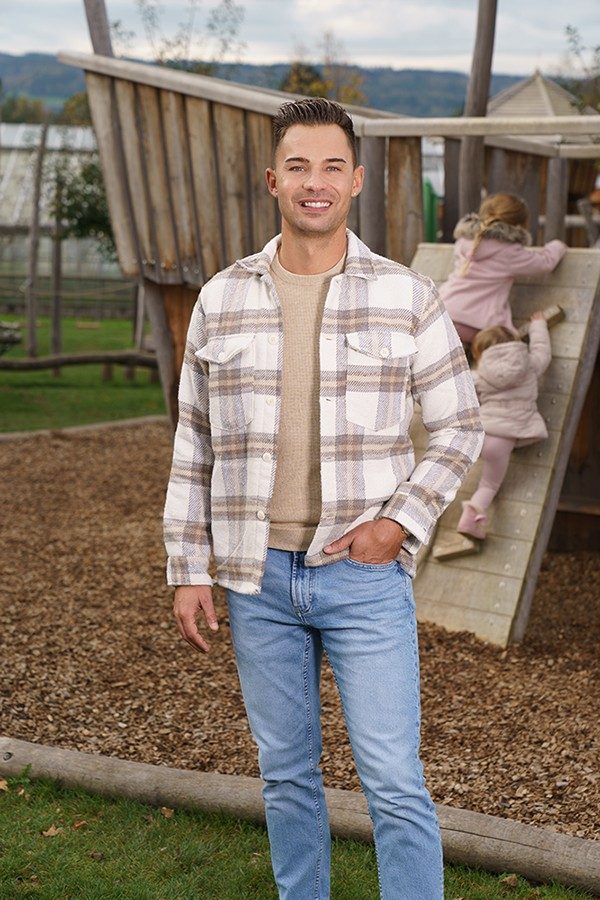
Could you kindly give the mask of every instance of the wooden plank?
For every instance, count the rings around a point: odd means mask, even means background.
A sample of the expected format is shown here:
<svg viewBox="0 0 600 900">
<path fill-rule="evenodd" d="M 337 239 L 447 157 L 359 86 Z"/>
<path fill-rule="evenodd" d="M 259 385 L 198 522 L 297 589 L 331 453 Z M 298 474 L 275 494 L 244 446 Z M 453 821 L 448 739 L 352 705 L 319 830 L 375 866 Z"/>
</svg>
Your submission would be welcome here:
<svg viewBox="0 0 600 900">
<path fill-rule="evenodd" d="M 532 547 L 532 541 L 521 540 L 515 537 L 504 537 L 496 534 L 491 529 L 479 553 L 443 563 L 446 567 L 451 564 L 453 568 L 478 571 L 496 575 L 522 578 L 526 570 Z M 445 544 L 456 533 L 455 529 L 444 527 L 444 523 L 440 523 L 435 540 Z"/>
<path fill-rule="evenodd" d="M 251 249 L 246 242 L 246 203 L 249 187 L 246 182 L 246 172 L 243 163 L 245 147 L 244 113 L 238 109 L 220 104 L 215 104 L 213 109 L 217 152 L 216 163 L 219 187 L 219 198 L 222 205 L 225 240 L 225 259 L 227 265 L 248 254 Z"/>
<path fill-rule="evenodd" d="M 360 162 L 365 168 L 365 177 L 362 191 L 358 198 L 359 216 L 359 235 L 361 239 L 373 252 L 384 255 L 386 251 L 385 190 L 385 167 L 386 145 L 385 138 L 361 138 L 360 143 Z"/>
<path fill-rule="evenodd" d="M 147 193 L 143 176 L 144 162 L 142 151 L 134 84 L 128 81 L 119 80 L 115 81 L 115 92 L 117 103 L 117 112 L 122 135 L 125 167 L 131 196 L 135 198 L 132 208 L 137 238 L 142 256 L 142 261 L 146 275 L 152 273 L 154 277 L 158 277 L 154 271 L 157 249 L 153 239 L 151 226 L 152 218 L 148 210 Z"/>
<path fill-rule="evenodd" d="M 446 138 L 444 142 L 444 187 L 445 193 L 443 211 L 443 241 L 452 243 L 454 230 L 459 218 L 458 173 L 460 150 L 460 141 L 452 138 Z"/>
<path fill-rule="evenodd" d="M 441 282 L 446 280 L 451 270 L 453 261 L 453 244 L 436 244 L 421 242 L 418 246 L 410 265 L 415 271 L 425 274 L 432 278 L 436 283 Z"/>
<path fill-rule="evenodd" d="M 111 221 L 120 265 L 124 275 L 135 278 L 139 273 L 137 244 L 135 235 L 131 226 L 130 205 L 127 190 L 125 175 L 121 168 L 122 152 L 113 116 L 114 110 L 110 79 L 90 73 L 86 73 L 86 83 L 95 135 L 102 167 Z"/>
<path fill-rule="evenodd" d="M 540 190 L 541 176 L 540 171 L 541 159 L 528 152 L 524 153 L 512 151 L 496 147 L 488 148 L 488 168 L 486 182 L 488 193 L 494 193 L 504 191 L 512 192 L 520 196 L 525 200 L 530 216 L 530 223 L 529 228 L 534 245 L 537 241 L 538 219 L 540 208 Z"/>
<path fill-rule="evenodd" d="M 513 287 L 510 297 L 510 303 L 514 319 L 528 319 L 536 310 L 555 305 L 559 305 L 565 310 L 567 322 L 586 323 L 593 298 L 590 293 L 589 289 L 578 287 L 567 287 L 541 286 L 518 284 Z"/>
<path fill-rule="evenodd" d="M 463 608 L 466 612 L 475 611 L 487 615 L 511 617 L 520 594 L 522 582 L 522 578 L 490 573 L 464 568 L 465 561 L 481 558 L 477 555 L 439 563 L 430 555 L 426 566 L 415 577 L 415 595 L 417 602 L 434 602 L 444 608 Z"/>
<path fill-rule="evenodd" d="M 511 619 L 509 615 L 503 615 L 497 612 L 480 610 L 475 608 L 467 608 L 417 594 L 416 599 L 416 610 L 418 622 L 432 622 L 450 631 L 469 631 L 480 639 L 503 647 L 507 647 Z M 473 582 L 478 586 L 481 584 L 481 580 L 476 577 Z"/>
<path fill-rule="evenodd" d="M 147 182 L 149 190 L 149 204 L 156 235 L 158 273 L 161 281 L 167 281 L 174 278 L 179 280 L 179 262 L 174 220 L 167 174 L 167 167 L 163 143 L 163 132 L 158 91 L 145 85 L 138 85 L 139 107 L 143 158 L 146 164 Z"/>
<path fill-rule="evenodd" d="M 185 281 L 189 281 L 199 254 L 199 239 L 192 201 L 192 179 L 191 175 L 184 102 L 181 94 L 163 90 L 159 95 L 164 126 L 168 177 L 173 205 L 176 212 L 174 218 L 179 257 Z"/>
<path fill-rule="evenodd" d="M 209 279 L 225 266 L 225 255 L 222 243 L 221 226 L 219 215 L 220 205 L 211 121 L 209 105 L 208 101 L 186 96 L 185 102 L 190 149 L 193 187 L 192 194 L 198 219 L 200 235 L 202 267 L 205 279 Z"/>
<path fill-rule="evenodd" d="M 247 113 L 248 146 L 249 154 L 249 175 L 254 244 L 250 251 L 258 251 L 277 233 L 276 202 L 268 192 L 265 179 L 265 171 L 271 164 L 272 123 L 270 117 L 254 113 Z"/>
<path fill-rule="evenodd" d="M 170 418 L 173 428 L 177 426 L 178 416 L 178 390 L 180 366 L 176 370 L 175 365 L 174 343 L 170 330 L 161 289 L 157 284 L 145 279 L 143 283 L 144 297 L 144 302 L 152 328 L 152 332 L 156 347 L 156 353 L 167 412 Z"/>
<path fill-rule="evenodd" d="M 387 238 L 387 254 L 390 258 L 409 265 L 423 236 L 424 220 L 422 182 L 421 142 L 419 138 L 395 139 L 389 141 L 388 160 L 388 190 L 386 216 Z"/>
<path fill-rule="evenodd" d="M 564 241 L 566 232 L 565 225 L 565 219 L 568 203 L 569 163 L 567 159 L 554 158 L 549 160 L 546 199 L 546 217 L 544 229 L 544 240 L 549 241 L 557 238 Z"/>
<path fill-rule="evenodd" d="M 553 272 L 545 275 L 525 276 L 516 279 L 515 284 L 551 286 L 555 288 L 566 287 L 592 288 L 592 298 L 600 276 L 600 254 L 595 250 L 587 248 L 570 248 L 557 267 Z"/>
</svg>

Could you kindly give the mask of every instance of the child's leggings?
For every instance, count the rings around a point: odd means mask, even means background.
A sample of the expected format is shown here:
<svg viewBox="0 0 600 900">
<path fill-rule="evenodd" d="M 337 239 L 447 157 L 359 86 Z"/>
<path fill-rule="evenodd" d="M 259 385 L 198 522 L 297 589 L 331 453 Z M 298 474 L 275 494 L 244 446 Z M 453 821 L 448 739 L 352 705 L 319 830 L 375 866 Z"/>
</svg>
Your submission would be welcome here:
<svg viewBox="0 0 600 900">
<path fill-rule="evenodd" d="M 511 453 L 515 445 L 515 440 L 494 435 L 486 434 L 481 455 L 483 463 L 482 472 L 478 487 L 469 502 L 482 510 L 486 510 L 492 502 L 504 479 L 508 468 Z"/>
</svg>

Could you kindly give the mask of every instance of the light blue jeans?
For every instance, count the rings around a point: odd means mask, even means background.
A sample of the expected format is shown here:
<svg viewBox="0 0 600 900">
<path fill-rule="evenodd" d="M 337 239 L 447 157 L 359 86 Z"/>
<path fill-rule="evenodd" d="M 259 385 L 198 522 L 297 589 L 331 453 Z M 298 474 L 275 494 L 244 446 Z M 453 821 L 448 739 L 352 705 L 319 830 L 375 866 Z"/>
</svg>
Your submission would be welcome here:
<svg viewBox="0 0 600 900">
<path fill-rule="evenodd" d="M 226 590 L 233 645 L 250 727 L 257 744 L 273 870 L 281 900 L 327 900 L 330 896 L 330 835 L 320 767 L 321 741 L 319 685 L 322 651 L 326 651 L 338 686 L 354 758 L 372 818 L 381 900 L 440 900 L 443 896 L 442 844 L 434 805 L 425 784 L 419 753 L 420 729 L 419 665 L 415 608 L 411 580 L 396 560 L 385 564 L 364 564 L 347 558 L 317 568 L 304 566 L 305 552 L 268 549 L 261 594 L 254 596 Z"/>
</svg>

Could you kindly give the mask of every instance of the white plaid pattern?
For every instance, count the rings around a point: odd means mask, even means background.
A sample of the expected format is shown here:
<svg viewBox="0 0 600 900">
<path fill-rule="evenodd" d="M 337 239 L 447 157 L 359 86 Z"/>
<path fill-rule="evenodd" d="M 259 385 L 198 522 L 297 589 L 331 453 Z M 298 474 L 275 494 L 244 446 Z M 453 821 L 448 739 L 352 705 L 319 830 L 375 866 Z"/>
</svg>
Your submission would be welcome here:
<svg viewBox="0 0 600 900">
<path fill-rule="evenodd" d="M 397 559 L 412 576 L 415 570 L 413 554 L 429 539 L 436 520 L 452 499 L 481 449 L 483 438 L 474 386 L 460 341 L 431 279 L 373 253 L 349 230 L 345 271 L 332 278 L 324 307 L 320 338 L 321 386 L 320 405 L 322 508 L 320 521 L 305 557 L 306 565 L 323 565 L 348 556 L 348 549 L 330 556 L 321 549 L 360 523 L 384 516 L 397 520 L 410 534 Z M 169 584 L 213 584 L 208 571 L 210 554 L 214 555 L 217 582 L 241 593 L 260 593 L 269 535 L 269 505 L 274 482 L 282 363 L 282 331 L 279 304 L 269 269 L 280 239 L 278 235 L 260 253 L 236 262 L 204 285 L 191 316 L 179 390 L 179 419 L 164 514 L 165 543 L 168 555 L 167 578 Z M 408 433 L 415 400 L 421 404 L 423 421 L 430 434 L 428 449 L 417 467 Z"/>
</svg>

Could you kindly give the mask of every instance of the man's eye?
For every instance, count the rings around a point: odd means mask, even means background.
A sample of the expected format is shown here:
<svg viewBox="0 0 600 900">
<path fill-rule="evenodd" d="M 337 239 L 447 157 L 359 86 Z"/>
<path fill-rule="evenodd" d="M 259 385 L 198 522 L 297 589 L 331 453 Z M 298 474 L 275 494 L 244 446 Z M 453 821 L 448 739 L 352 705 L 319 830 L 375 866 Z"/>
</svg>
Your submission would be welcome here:
<svg viewBox="0 0 600 900">
<path fill-rule="evenodd" d="M 334 171 L 338 172 L 341 171 L 341 167 L 332 165 L 328 167 L 328 171 Z"/>
<path fill-rule="evenodd" d="M 299 165 L 294 165 L 296 166 L 291 166 L 289 169 L 289 171 L 300 171 L 304 168 L 303 167 Z"/>
</svg>

